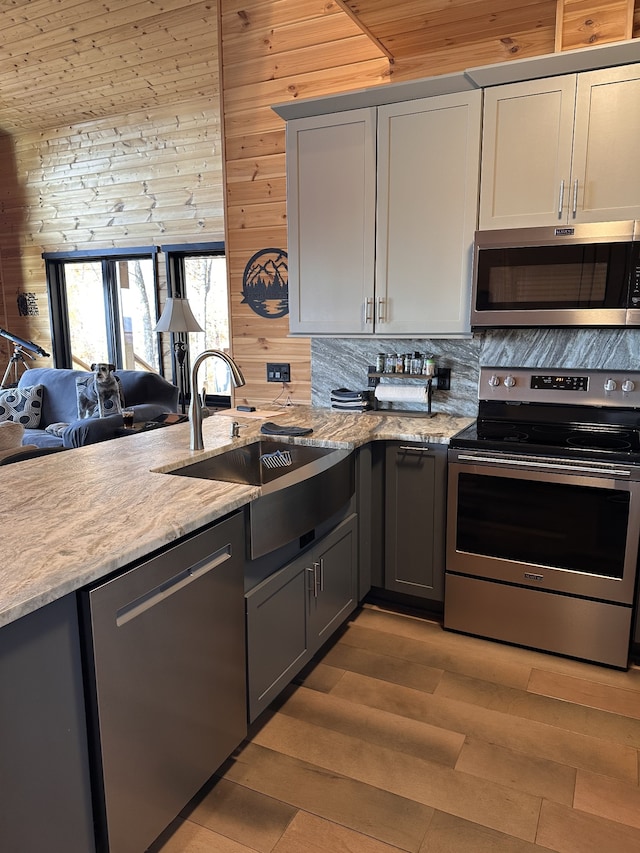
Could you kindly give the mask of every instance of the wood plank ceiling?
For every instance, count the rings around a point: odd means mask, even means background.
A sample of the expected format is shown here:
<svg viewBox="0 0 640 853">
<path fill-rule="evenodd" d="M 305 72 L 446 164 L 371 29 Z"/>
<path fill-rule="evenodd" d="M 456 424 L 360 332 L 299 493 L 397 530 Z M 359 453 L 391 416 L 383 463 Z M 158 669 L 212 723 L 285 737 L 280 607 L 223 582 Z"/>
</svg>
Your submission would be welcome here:
<svg viewBox="0 0 640 853">
<path fill-rule="evenodd" d="M 396 62 L 423 55 L 446 48 L 455 48 L 490 39 L 503 39 L 508 32 L 525 32 L 555 26 L 557 0 L 492 0 L 491 4 L 483 0 L 403 0 L 398 3 L 390 3 L 385 0 L 338 0 L 339 5 L 376 39 L 389 58 Z"/>
<path fill-rule="evenodd" d="M 540 34 L 549 30 L 554 33 L 555 49 L 560 50 L 583 47 L 633 37 L 635 0 L 602 0 L 598 3 L 582 0 L 488 0 L 401 0 L 391 3 L 386 0 L 337 0 L 338 4 L 375 40 L 392 62 L 403 63 L 446 50 L 456 51 L 474 44 L 494 41 L 504 44 L 506 60 L 540 40 Z"/>
<path fill-rule="evenodd" d="M 216 62 L 216 4 L 217 0 L 0 0 L 0 130 L 15 132 L 67 126 L 140 109 L 148 109 L 204 96 L 219 97 L 212 89 L 212 63 Z M 420 55 L 462 51 L 466 45 L 493 39 L 501 43 L 506 59 L 520 49 L 509 37 L 510 32 L 535 42 L 536 34 L 554 32 L 557 0 L 468 0 L 313 0 L 321 7 L 335 3 L 354 19 L 394 62 L 414 64 Z M 265 6 L 281 4 L 287 0 L 265 0 Z"/>
<path fill-rule="evenodd" d="M 220 96 L 218 91 L 212 92 L 212 64 L 217 72 L 216 0 L 44 0 L 0 0 L 0 130 L 31 130 L 62 127 L 112 115 L 121 115 L 130 110 L 148 109 L 204 96 Z"/>
</svg>

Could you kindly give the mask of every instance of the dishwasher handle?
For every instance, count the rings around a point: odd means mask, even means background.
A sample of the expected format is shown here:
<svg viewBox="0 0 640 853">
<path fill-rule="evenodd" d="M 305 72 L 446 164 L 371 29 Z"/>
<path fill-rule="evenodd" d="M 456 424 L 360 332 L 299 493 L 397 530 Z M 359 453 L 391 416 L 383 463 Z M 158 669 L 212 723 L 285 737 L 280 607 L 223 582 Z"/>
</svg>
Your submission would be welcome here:
<svg viewBox="0 0 640 853">
<path fill-rule="evenodd" d="M 231 558 L 232 554 L 232 545 L 228 543 L 212 554 L 182 571 L 120 608 L 116 613 L 116 626 L 119 628 L 168 598 L 194 581 L 202 577 Z"/>
</svg>

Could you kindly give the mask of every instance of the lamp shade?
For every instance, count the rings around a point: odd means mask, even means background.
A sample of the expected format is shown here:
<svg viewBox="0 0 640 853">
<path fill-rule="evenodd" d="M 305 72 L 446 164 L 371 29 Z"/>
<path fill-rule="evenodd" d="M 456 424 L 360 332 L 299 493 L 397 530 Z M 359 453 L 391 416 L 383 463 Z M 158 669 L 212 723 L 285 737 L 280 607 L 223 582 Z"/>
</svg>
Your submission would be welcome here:
<svg viewBox="0 0 640 853">
<path fill-rule="evenodd" d="M 169 297 L 166 301 L 162 314 L 155 328 L 155 332 L 200 332 L 204 331 L 193 314 L 187 299 L 179 297 Z"/>
</svg>

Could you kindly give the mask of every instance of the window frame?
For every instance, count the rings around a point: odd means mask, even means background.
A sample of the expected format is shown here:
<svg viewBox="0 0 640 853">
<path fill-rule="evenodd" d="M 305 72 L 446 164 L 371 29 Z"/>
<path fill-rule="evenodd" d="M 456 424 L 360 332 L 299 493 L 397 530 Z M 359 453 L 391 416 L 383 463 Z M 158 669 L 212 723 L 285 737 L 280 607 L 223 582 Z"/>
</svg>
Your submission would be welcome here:
<svg viewBox="0 0 640 853">
<path fill-rule="evenodd" d="M 52 356 L 55 368 L 73 368 L 73 363 L 65 273 L 65 264 L 83 261 L 101 262 L 102 271 L 103 291 L 107 324 L 107 342 L 110 360 L 120 370 L 123 356 L 120 338 L 118 333 L 120 318 L 116 264 L 120 261 L 134 260 L 140 258 L 150 258 L 152 262 L 155 317 L 157 323 L 159 312 L 157 260 L 158 246 L 123 248 L 43 253 L 46 273 L 52 341 Z M 157 371 L 164 377 L 164 368 L 159 345 Z"/>
<path fill-rule="evenodd" d="M 167 288 L 167 297 L 188 298 L 185 276 L 184 259 L 189 257 L 206 255 L 227 257 L 226 252 L 226 245 L 224 241 L 176 244 L 164 244 L 160 246 L 160 250 L 165 256 Z M 188 405 L 191 397 L 191 361 L 188 343 L 188 333 L 171 333 L 170 334 L 170 346 L 173 381 L 177 384 L 178 370 L 175 353 L 175 341 L 181 341 L 186 344 L 185 363 L 186 378 L 185 383 L 185 399 Z M 225 395 L 207 394 L 205 404 L 214 408 L 230 408 L 231 402 L 231 395 Z M 229 301 L 229 289 L 227 284 L 227 294 L 229 325 L 229 333 L 231 333 L 231 313 Z"/>
</svg>

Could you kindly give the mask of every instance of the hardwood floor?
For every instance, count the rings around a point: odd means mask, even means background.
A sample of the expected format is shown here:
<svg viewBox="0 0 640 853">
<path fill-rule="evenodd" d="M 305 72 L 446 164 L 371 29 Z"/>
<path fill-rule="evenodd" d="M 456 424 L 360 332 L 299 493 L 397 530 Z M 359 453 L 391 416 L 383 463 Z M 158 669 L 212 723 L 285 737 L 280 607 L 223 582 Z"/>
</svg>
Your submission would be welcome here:
<svg viewBox="0 0 640 853">
<path fill-rule="evenodd" d="M 392 853 L 399 850 L 415 853 L 532 853 L 546 849 L 563 853 L 640 853 L 640 668 L 622 672 L 446 632 L 437 623 L 367 605 L 359 611 L 338 638 L 258 721 L 243 744 L 221 769 L 217 778 L 183 813 L 163 839 L 151 848 L 152 853 L 315 853 Z"/>
</svg>

